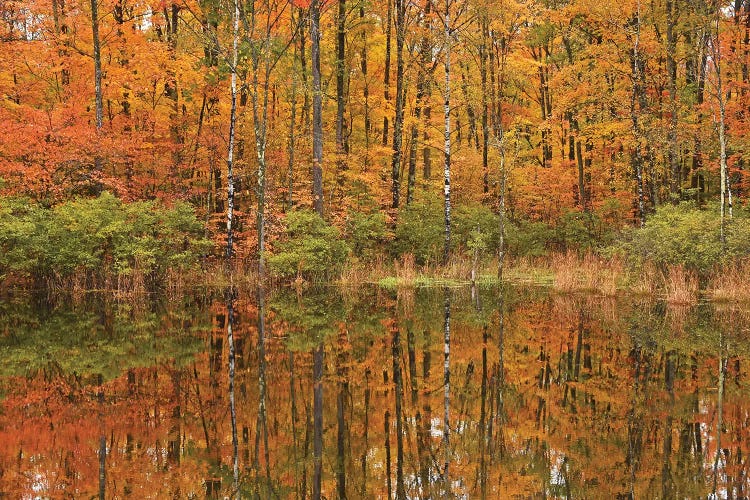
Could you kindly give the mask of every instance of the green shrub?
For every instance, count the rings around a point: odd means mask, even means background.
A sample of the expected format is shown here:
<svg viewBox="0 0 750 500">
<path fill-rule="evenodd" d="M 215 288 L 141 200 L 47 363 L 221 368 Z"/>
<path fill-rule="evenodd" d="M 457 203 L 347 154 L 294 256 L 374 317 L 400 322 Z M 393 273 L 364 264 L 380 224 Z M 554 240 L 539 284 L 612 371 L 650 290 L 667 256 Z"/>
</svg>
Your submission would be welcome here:
<svg viewBox="0 0 750 500">
<path fill-rule="evenodd" d="M 348 254 L 349 249 L 342 239 L 338 229 L 328 224 L 315 212 L 308 210 L 298 210 L 287 213 L 285 235 L 281 242 L 276 246 L 275 254 L 268 258 L 269 267 L 276 276 L 287 278 L 300 274 L 309 277 L 315 277 L 328 276 L 340 270 Z"/>
<path fill-rule="evenodd" d="M 207 250 L 211 244 L 204 236 L 203 224 L 197 220 L 191 207 L 180 202 L 170 209 L 153 202 L 137 202 L 126 204 L 107 192 L 96 198 L 69 201 L 48 210 L 22 200 L 0 199 L 0 273 L 13 273 L 41 277 L 50 276 L 65 277 L 77 272 L 85 272 L 101 276 L 108 273 L 129 274 L 135 270 L 157 277 L 169 268 L 185 268 L 195 263 Z"/>
<path fill-rule="evenodd" d="M 506 222 L 505 226 L 507 251 L 511 255 L 517 257 L 536 257 L 546 255 L 549 250 L 556 244 L 555 237 L 555 230 L 547 224 L 543 222 L 534 222 L 521 220 L 513 223 Z"/>
<path fill-rule="evenodd" d="M 457 248 L 461 251 L 472 251 L 476 246 L 481 251 L 497 248 L 499 241 L 499 218 L 489 207 L 479 204 L 470 204 L 468 205 L 458 205 L 453 213 L 452 241 L 454 249 Z"/>
<path fill-rule="evenodd" d="M 444 205 L 440 199 L 436 198 L 432 200 L 413 202 L 400 212 L 396 228 L 393 248 L 396 254 L 412 253 L 418 264 L 439 261 L 443 258 L 445 235 Z M 497 247 L 499 240 L 499 218 L 488 207 L 478 204 L 458 204 L 453 207 L 451 223 L 451 251 L 472 251 L 481 239 L 481 250 Z"/>
<path fill-rule="evenodd" d="M 720 233 L 720 220 L 718 207 L 711 205 L 707 210 L 696 209 L 691 203 L 686 202 L 676 206 L 670 205 L 662 206 L 648 219 L 644 228 L 629 231 L 624 242 L 620 246 L 633 262 L 639 263 L 650 260 L 659 265 L 679 264 L 700 272 L 706 272 L 715 265 L 731 259 L 748 255 L 750 251 L 750 220 L 739 210 L 733 220 L 726 220 L 726 247 L 722 249 Z"/>
<path fill-rule="evenodd" d="M 41 246 L 44 242 L 40 237 L 39 226 L 45 215 L 41 209 L 22 199 L 0 199 L 0 277 L 10 273 L 27 273 L 34 269 L 43 253 Z"/>
<path fill-rule="evenodd" d="M 438 261 L 442 258 L 445 238 L 443 205 L 436 200 L 414 201 L 400 211 L 395 231 L 395 238 L 392 248 L 395 255 L 402 255 L 406 253 L 413 253 L 416 263 L 421 265 L 431 262 Z"/>
<path fill-rule="evenodd" d="M 378 248 L 385 241 L 387 233 L 385 216 L 382 212 L 376 211 L 369 213 L 350 211 L 347 218 L 346 225 L 346 240 L 348 241 L 354 255 L 360 258 L 365 259 L 372 257 Z"/>
<path fill-rule="evenodd" d="M 597 246 L 597 229 L 601 224 L 599 217 L 592 212 L 566 211 L 557 223 L 555 230 L 555 238 L 564 249 L 571 250 L 585 251 Z"/>
</svg>

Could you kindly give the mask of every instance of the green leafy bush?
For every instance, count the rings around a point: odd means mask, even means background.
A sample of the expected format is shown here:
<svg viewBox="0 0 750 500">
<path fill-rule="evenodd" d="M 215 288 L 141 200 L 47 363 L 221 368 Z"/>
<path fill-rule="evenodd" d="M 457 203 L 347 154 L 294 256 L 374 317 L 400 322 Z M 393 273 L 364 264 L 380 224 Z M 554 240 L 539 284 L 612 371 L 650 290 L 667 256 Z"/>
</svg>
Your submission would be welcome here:
<svg viewBox="0 0 750 500">
<path fill-rule="evenodd" d="M 348 215 L 346 223 L 346 238 L 350 245 L 353 254 L 359 258 L 364 259 L 372 257 L 380 245 L 385 241 L 387 233 L 385 216 L 382 212 L 376 211 L 369 213 L 351 211 Z"/>
<path fill-rule="evenodd" d="M 442 204 L 436 200 L 414 201 L 399 212 L 395 233 L 395 239 L 392 248 L 395 255 L 402 255 L 408 253 L 413 254 L 416 263 L 422 265 L 428 262 L 435 262 L 441 259 L 444 246 L 444 217 Z"/>
<path fill-rule="evenodd" d="M 690 203 L 686 202 L 676 206 L 670 205 L 662 206 L 648 219 L 644 228 L 630 230 L 620 248 L 636 263 L 650 260 L 659 265 L 679 264 L 701 272 L 707 271 L 715 265 L 731 259 L 747 255 L 750 251 L 750 219 L 738 210 L 734 219 L 726 221 L 726 247 L 722 248 L 718 207 L 712 206 L 705 210 L 697 209 Z"/>
<path fill-rule="evenodd" d="M 465 205 L 457 205 L 453 213 L 452 244 L 461 251 L 473 250 L 476 246 L 480 251 L 497 248 L 499 241 L 499 216 L 493 213 L 491 209 L 481 204 L 473 204 Z"/>
<path fill-rule="evenodd" d="M 32 274 L 37 277 L 53 276 L 65 277 L 77 272 L 86 272 L 102 276 L 107 273 L 128 274 L 136 270 L 157 277 L 168 268 L 185 268 L 193 264 L 207 251 L 211 244 L 204 236 L 203 224 L 197 220 L 191 207 L 179 202 L 169 209 L 155 202 L 124 203 L 107 192 L 96 198 L 75 200 L 47 209 L 17 199 L 0 199 L 0 273 Z"/>
<path fill-rule="evenodd" d="M 444 206 L 440 199 L 413 202 L 401 211 L 395 231 L 394 252 L 398 255 L 409 253 L 413 254 L 417 264 L 440 261 L 443 257 L 445 236 Z M 471 251 L 475 246 L 480 245 L 480 250 L 497 247 L 499 239 L 499 217 L 487 207 L 479 204 L 458 204 L 453 207 L 451 225 L 451 251 Z"/>
<path fill-rule="evenodd" d="M 555 230 L 547 224 L 543 222 L 536 222 L 521 220 L 513 223 L 508 222 L 505 224 L 506 238 L 506 245 L 509 254 L 516 257 L 536 257 L 546 255 L 555 243 Z"/>
<path fill-rule="evenodd" d="M 555 234 L 556 239 L 563 248 L 567 250 L 574 250 L 583 251 L 591 249 L 597 245 L 597 229 L 601 224 L 599 217 L 592 212 L 566 211 L 557 223 Z"/>
<path fill-rule="evenodd" d="M 286 228 L 284 238 L 276 247 L 275 253 L 268 258 L 269 267 L 275 275 L 284 278 L 289 278 L 298 274 L 310 277 L 327 276 L 340 270 L 349 252 L 348 246 L 342 239 L 338 229 L 328 224 L 315 212 L 308 210 L 296 210 L 288 213 L 286 219 Z"/>
</svg>

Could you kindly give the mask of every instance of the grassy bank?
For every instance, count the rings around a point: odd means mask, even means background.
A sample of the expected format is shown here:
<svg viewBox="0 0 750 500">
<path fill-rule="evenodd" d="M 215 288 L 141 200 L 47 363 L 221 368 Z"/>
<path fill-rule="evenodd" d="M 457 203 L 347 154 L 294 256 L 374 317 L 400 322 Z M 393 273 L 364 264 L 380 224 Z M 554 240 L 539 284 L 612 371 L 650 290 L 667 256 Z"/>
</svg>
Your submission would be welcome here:
<svg viewBox="0 0 750 500">
<path fill-rule="evenodd" d="M 649 262 L 638 266 L 627 265 L 620 257 L 602 257 L 590 252 L 580 255 L 573 251 L 532 258 L 508 259 L 504 266 L 503 279 L 507 283 L 549 287 L 560 293 L 595 294 L 605 296 L 629 295 L 654 296 L 675 304 L 695 304 L 701 297 L 718 302 L 750 302 L 750 282 L 745 278 L 750 272 L 750 260 L 742 260 L 716 267 L 704 276 L 679 264 L 659 266 Z M 357 286 L 366 283 L 388 288 L 403 288 L 471 285 L 472 259 L 456 257 L 447 265 L 416 265 L 412 256 L 407 254 L 400 259 L 389 261 L 382 259 L 366 263 L 354 263 L 345 268 L 336 284 L 343 286 Z M 498 266 L 497 259 L 484 261 L 476 270 L 475 282 L 482 287 L 501 284 L 497 274 Z"/>
</svg>

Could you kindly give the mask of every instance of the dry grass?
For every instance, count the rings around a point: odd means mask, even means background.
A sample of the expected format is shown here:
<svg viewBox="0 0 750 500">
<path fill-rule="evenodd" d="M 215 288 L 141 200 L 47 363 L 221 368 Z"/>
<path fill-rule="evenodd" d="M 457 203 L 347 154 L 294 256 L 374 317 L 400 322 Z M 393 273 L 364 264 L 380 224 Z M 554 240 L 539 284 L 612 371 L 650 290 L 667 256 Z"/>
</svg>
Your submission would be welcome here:
<svg viewBox="0 0 750 500">
<path fill-rule="evenodd" d="M 750 259 L 745 259 L 716 269 L 712 278 L 709 282 L 706 290 L 708 295 L 712 300 L 720 302 L 750 302 L 750 282 L 747 277 L 750 276 Z"/>
<path fill-rule="evenodd" d="M 652 262 L 647 262 L 633 274 L 631 274 L 629 288 L 632 292 L 638 295 L 648 296 L 652 296 L 657 294 L 661 285 L 663 284 L 663 276 Z"/>
<path fill-rule="evenodd" d="M 564 254 L 554 254 L 550 259 L 550 266 L 554 274 L 553 287 L 559 291 L 568 293 L 581 290 L 581 282 L 579 279 L 579 271 L 578 258 L 573 252 L 568 252 Z"/>
<path fill-rule="evenodd" d="M 669 266 L 664 279 L 664 287 L 666 295 L 666 301 L 671 304 L 694 304 L 697 302 L 699 289 L 699 282 L 697 274 L 693 271 L 685 269 L 682 265 Z"/>
<path fill-rule="evenodd" d="M 624 275 L 624 266 L 622 261 L 618 258 L 604 259 L 591 253 L 586 253 L 581 264 L 581 269 L 585 288 L 589 290 L 597 290 L 601 295 L 612 296 L 616 295 L 619 287 Z"/>
<path fill-rule="evenodd" d="M 550 266 L 554 275 L 553 284 L 554 289 L 564 293 L 577 292 L 597 292 L 602 295 L 611 296 L 616 295 L 624 276 L 624 265 L 620 259 L 604 259 L 589 252 L 581 258 L 573 252 L 568 252 L 564 254 L 555 254 L 550 257 Z"/>
<path fill-rule="evenodd" d="M 409 284 L 414 282 L 417 275 L 415 267 L 415 260 L 413 254 L 407 253 L 401 257 L 401 261 L 394 259 L 394 273 L 398 284 Z"/>
</svg>

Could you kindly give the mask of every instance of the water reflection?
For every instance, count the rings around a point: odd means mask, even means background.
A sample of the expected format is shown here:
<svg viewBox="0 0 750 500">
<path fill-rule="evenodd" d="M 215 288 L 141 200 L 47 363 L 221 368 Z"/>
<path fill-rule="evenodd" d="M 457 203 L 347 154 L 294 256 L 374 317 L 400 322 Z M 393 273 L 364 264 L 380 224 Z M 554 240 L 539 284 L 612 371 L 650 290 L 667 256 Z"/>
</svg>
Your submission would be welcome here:
<svg viewBox="0 0 750 500">
<path fill-rule="evenodd" d="M 0 492 L 10 497 L 207 497 L 311 498 L 319 491 L 323 497 L 433 498 L 446 496 L 490 498 L 547 496 L 563 498 L 742 497 L 748 496 L 748 386 L 745 367 L 750 350 L 746 309 L 705 305 L 677 309 L 657 302 L 551 295 L 541 290 L 454 289 L 395 293 L 365 288 L 344 293 L 327 288 L 261 293 L 232 303 L 232 343 L 227 343 L 227 313 L 223 302 L 186 297 L 180 304 L 158 303 L 136 307 L 96 297 L 79 304 L 40 308 L 20 298 L 0 304 L 2 414 L 0 418 Z M 234 345 L 234 391 L 229 389 L 230 345 Z M 236 430 L 231 429 L 230 397 L 235 392 Z"/>
</svg>

